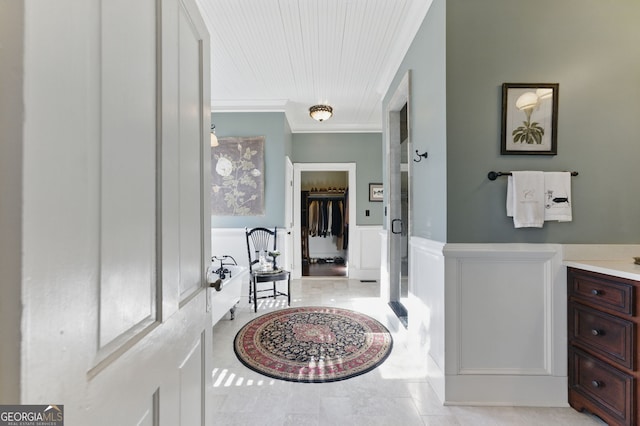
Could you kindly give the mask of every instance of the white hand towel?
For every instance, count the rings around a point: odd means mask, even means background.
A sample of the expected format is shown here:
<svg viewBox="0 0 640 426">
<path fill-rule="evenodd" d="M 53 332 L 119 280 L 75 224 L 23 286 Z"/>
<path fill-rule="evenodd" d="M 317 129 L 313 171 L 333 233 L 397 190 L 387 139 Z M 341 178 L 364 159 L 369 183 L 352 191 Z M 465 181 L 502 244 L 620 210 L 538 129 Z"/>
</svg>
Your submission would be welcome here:
<svg viewBox="0 0 640 426">
<path fill-rule="evenodd" d="M 544 173 L 537 171 L 520 171 L 512 173 L 508 180 L 507 193 L 507 216 L 513 216 L 514 228 L 531 227 L 542 228 L 544 221 Z"/>
<path fill-rule="evenodd" d="M 547 221 L 556 221 L 565 222 L 572 221 L 571 192 L 571 176 L 570 172 L 544 172 L 545 192 L 545 208 L 544 219 Z"/>
<path fill-rule="evenodd" d="M 513 217 L 513 179 L 512 175 L 508 175 L 507 179 L 507 187 L 506 204 L 507 216 L 509 217 Z"/>
</svg>

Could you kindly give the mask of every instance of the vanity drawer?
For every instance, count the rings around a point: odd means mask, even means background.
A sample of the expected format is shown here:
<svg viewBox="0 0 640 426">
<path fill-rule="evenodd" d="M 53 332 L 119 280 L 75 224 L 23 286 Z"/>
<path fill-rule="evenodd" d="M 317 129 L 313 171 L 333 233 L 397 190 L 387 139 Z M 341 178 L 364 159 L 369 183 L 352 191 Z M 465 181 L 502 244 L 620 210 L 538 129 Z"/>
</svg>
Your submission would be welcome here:
<svg viewBox="0 0 640 426">
<path fill-rule="evenodd" d="M 571 347 L 569 353 L 569 388 L 587 398 L 599 409 L 603 410 L 610 416 L 616 419 L 622 424 L 632 424 L 635 415 L 634 400 L 634 378 L 590 356 L 586 353 Z"/>
<path fill-rule="evenodd" d="M 571 333 L 569 337 L 570 343 L 575 344 L 603 356 L 620 365 L 629 369 L 634 370 L 635 326 L 633 322 L 604 313 L 574 302 L 569 304 L 569 329 Z"/>
<path fill-rule="evenodd" d="M 613 277 L 610 278 L 606 275 L 568 268 L 567 268 L 569 288 L 568 289 L 569 296 L 593 305 L 609 309 L 630 316 L 634 315 L 634 310 L 635 288 L 631 283 L 626 283 L 624 279 Z"/>
</svg>

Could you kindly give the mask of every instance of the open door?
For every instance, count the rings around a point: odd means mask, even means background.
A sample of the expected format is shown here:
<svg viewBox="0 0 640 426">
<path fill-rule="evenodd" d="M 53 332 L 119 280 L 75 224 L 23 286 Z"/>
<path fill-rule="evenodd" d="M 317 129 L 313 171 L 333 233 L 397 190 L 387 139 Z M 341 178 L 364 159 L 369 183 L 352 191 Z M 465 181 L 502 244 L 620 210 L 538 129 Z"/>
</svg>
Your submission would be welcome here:
<svg viewBox="0 0 640 426">
<path fill-rule="evenodd" d="M 23 320 L 20 328 L 1 344 L 16 349 L 16 358 L 9 358 L 10 366 L 18 371 L 18 381 L 9 398 L 0 397 L 1 403 L 64 404 L 64 409 L 49 411 L 55 417 L 63 413 L 68 425 L 214 425 L 212 363 L 213 333 L 206 273 L 211 257 L 210 220 L 210 38 L 196 1 L 90 1 L 76 2 L 73 13 L 52 4 L 24 2 L 24 47 L 19 45 L 20 61 L 24 50 L 24 88 L 29 87 L 17 104 L 24 109 L 19 145 L 24 148 L 18 165 L 25 179 L 15 190 L 22 202 L 18 276 L 10 285 L 17 287 L 16 317 Z M 0 394 L 4 394 L 6 356 L 0 354 Z M 45 46 L 50 50 L 48 55 L 35 54 Z"/>
<path fill-rule="evenodd" d="M 294 216 L 295 209 L 293 192 L 294 190 L 294 167 L 288 155 L 285 160 L 285 222 L 284 259 L 285 270 L 293 271 L 293 256 L 294 244 L 293 240 Z"/>
<path fill-rule="evenodd" d="M 408 322 L 408 299 L 409 295 L 408 280 L 409 263 L 408 256 L 408 247 L 410 232 L 410 157 L 409 106 L 409 91 L 410 75 L 408 72 L 391 100 L 387 113 L 388 117 L 387 140 L 388 163 L 387 192 L 387 264 L 389 288 L 389 304 L 406 328 Z"/>
</svg>

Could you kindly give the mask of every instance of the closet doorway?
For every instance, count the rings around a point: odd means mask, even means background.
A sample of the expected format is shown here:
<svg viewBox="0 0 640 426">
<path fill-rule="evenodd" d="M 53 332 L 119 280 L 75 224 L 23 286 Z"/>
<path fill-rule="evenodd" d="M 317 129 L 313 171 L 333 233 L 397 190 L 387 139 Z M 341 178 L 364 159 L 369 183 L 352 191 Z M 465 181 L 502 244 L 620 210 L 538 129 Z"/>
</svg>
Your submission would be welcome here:
<svg viewBox="0 0 640 426">
<path fill-rule="evenodd" d="M 295 163 L 294 168 L 294 203 L 296 207 L 294 217 L 294 258 L 293 277 L 348 277 L 349 273 L 350 241 L 355 221 L 355 163 Z"/>
<path fill-rule="evenodd" d="M 301 241 L 302 277 L 323 276 L 347 276 L 348 221 L 346 217 L 348 205 L 348 173 L 343 171 L 303 171 L 300 178 L 301 192 Z"/>
</svg>

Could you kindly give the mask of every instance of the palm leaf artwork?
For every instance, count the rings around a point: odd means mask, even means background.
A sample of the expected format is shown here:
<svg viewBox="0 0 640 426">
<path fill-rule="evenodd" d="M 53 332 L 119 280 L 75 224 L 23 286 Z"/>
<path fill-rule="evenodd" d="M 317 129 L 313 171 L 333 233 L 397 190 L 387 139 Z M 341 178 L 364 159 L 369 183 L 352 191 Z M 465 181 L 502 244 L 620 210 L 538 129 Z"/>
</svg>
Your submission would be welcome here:
<svg viewBox="0 0 640 426">
<path fill-rule="evenodd" d="M 513 140 L 514 143 L 538 144 L 542 144 L 542 138 L 544 134 L 544 128 L 541 127 L 538 122 L 523 121 L 524 125 L 517 128 L 512 132 Z"/>
</svg>

